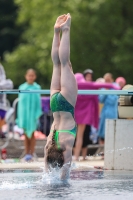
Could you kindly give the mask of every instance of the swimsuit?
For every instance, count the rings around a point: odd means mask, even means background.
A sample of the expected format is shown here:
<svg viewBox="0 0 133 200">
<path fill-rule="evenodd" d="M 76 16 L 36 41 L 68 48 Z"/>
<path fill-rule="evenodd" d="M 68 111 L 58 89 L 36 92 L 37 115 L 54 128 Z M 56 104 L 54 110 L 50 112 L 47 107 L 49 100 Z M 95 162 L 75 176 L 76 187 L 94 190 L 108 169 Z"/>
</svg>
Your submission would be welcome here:
<svg viewBox="0 0 133 200">
<path fill-rule="evenodd" d="M 66 112 L 70 112 L 72 115 L 74 119 L 74 108 L 63 96 L 59 91 L 58 93 L 56 93 L 53 95 L 52 96 L 50 102 L 50 106 L 53 113 L 56 112 L 62 111 Z M 54 140 L 55 140 L 58 148 L 60 148 L 59 141 L 59 133 L 62 132 L 67 132 L 75 137 L 76 137 L 76 132 L 77 128 L 76 126 L 71 130 L 55 130 Z M 51 130 L 51 132 L 54 131 L 54 130 Z"/>
<path fill-rule="evenodd" d="M 59 138 L 59 133 L 64 132 L 62 133 L 66 132 L 74 136 L 75 138 L 76 136 L 77 127 L 76 126 L 71 130 L 57 130 L 59 131 L 55 130 L 55 133 L 54 130 L 49 131 L 51 132 L 54 132 L 54 142 L 55 141 L 58 148 L 59 149 L 60 149 Z"/>
<path fill-rule="evenodd" d="M 72 115 L 74 119 L 74 107 L 64 98 L 62 94 L 58 92 L 59 93 L 55 93 L 54 96 L 53 94 L 50 100 L 50 105 L 52 112 L 56 112 L 61 111 L 70 112 Z"/>
</svg>

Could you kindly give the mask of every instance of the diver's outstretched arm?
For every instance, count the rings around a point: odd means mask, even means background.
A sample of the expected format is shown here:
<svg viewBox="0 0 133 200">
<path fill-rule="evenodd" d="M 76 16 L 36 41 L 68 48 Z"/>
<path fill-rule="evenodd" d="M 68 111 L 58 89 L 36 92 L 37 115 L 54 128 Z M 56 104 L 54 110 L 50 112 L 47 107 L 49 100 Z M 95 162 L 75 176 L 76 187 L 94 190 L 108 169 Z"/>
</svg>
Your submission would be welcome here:
<svg viewBox="0 0 133 200">
<path fill-rule="evenodd" d="M 69 13 L 65 16 L 67 16 L 66 21 L 62 24 L 61 25 L 62 35 L 59 51 L 59 55 L 60 61 L 62 66 L 65 66 L 67 63 L 69 66 L 70 62 L 70 31 L 71 21 L 71 17 Z"/>
<path fill-rule="evenodd" d="M 77 97 L 77 86 L 76 81 L 74 75 L 72 71 L 72 67 L 70 61 L 70 33 L 71 17 L 69 13 L 67 15 L 66 21 L 60 26 L 62 31 L 62 36 L 59 48 L 59 57 L 61 64 L 61 94 L 65 97 L 68 102 L 74 106 L 75 106 L 76 101 Z"/>
<path fill-rule="evenodd" d="M 56 66 L 60 65 L 59 54 L 58 54 L 60 42 L 60 32 L 59 31 L 55 31 L 54 29 L 54 34 L 52 46 L 51 54 L 52 62 L 53 60 L 53 65 Z"/>
<path fill-rule="evenodd" d="M 67 149 L 63 152 L 64 159 L 64 163 L 61 169 L 61 178 L 60 176 L 61 180 L 65 180 L 68 179 L 70 171 L 71 164 L 72 158 L 72 146 L 71 148 L 70 144 L 68 144 L 64 147 Z"/>
<path fill-rule="evenodd" d="M 65 14 L 58 17 L 54 26 L 54 34 L 52 46 L 51 55 L 54 67 L 55 66 L 56 66 L 60 65 L 59 54 L 60 37 L 60 26 L 66 19 L 66 15 Z"/>
<path fill-rule="evenodd" d="M 54 26 L 54 32 L 53 41 L 52 45 L 51 56 L 53 63 L 53 71 L 51 83 L 51 89 L 50 87 L 51 93 L 51 97 L 54 93 L 59 92 L 60 92 L 61 88 L 61 82 L 60 84 L 61 74 L 61 66 L 59 57 L 59 53 L 60 39 L 60 26 L 66 19 L 66 15 L 63 15 L 58 17 Z"/>
</svg>

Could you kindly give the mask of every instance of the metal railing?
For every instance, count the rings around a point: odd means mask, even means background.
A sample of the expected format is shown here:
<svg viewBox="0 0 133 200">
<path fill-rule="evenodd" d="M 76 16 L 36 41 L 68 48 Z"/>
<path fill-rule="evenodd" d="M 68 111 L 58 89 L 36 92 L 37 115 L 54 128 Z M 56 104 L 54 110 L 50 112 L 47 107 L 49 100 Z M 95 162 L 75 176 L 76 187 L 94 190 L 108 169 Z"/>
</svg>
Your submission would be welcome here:
<svg viewBox="0 0 133 200">
<path fill-rule="evenodd" d="M 102 94 L 107 95 L 111 94 L 112 95 L 133 95 L 133 91 L 129 90 L 78 90 L 78 94 L 87 95 L 98 95 Z M 27 93 L 33 93 L 46 94 L 50 94 L 50 90 L 46 89 L 47 90 L 0 90 L 0 93 L 12 94 Z"/>
</svg>

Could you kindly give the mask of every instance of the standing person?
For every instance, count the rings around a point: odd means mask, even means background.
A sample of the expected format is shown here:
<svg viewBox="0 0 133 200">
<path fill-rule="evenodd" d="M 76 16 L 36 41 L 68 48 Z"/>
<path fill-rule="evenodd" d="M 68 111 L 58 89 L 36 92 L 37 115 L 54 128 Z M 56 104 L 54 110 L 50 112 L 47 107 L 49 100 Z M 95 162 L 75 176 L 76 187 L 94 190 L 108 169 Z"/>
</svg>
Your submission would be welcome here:
<svg viewBox="0 0 133 200">
<path fill-rule="evenodd" d="M 89 81 L 93 81 L 93 70 L 91 69 L 87 69 L 85 70 L 84 70 L 83 74 L 86 81 L 91 82 Z"/>
<path fill-rule="evenodd" d="M 18 127 L 23 128 L 25 136 L 24 145 L 25 143 L 25 154 L 26 152 L 25 158 L 24 156 L 25 161 L 32 161 L 35 147 L 35 141 L 34 132 L 37 128 L 37 122 L 39 118 L 42 114 L 41 107 L 41 101 L 40 94 L 35 93 L 29 94 L 21 94 L 20 92 L 19 97 L 18 107 L 17 114 L 17 118 L 16 122 L 18 126 Z M 35 82 L 34 82 L 36 79 L 36 73 L 34 69 L 28 69 L 25 76 L 26 82 L 21 85 L 20 85 L 19 89 L 22 90 L 39 90 L 42 88 Z"/>
<path fill-rule="evenodd" d="M 91 126 L 90 124 L 84 124 L 86 125 L 81 124 L 77 124 L 78 132 L 78 136 L 79 134 L 83 134 L 82 133 L 82 128 L 84 129 L 83 136 L 83 140 L 82 144 L 81 153 L 83 160 L 85 160 L 87 155 L 87 150 L 88 150 L 87 146 L 90 144 L 92 144 L 92 141 L 90 140 Z M 92 82 L 93 80 L 93 70 L 89 69 L 85 69 L 87 70 L 84 70 L 83 74 L 84 78 L 87 82 Z M 74 150 L 75 154 L 76 154 L 77 151 L 75 147 Z M 77 161 L 78 159 L 76 155 L 75 155 L 74 159 L 76 158 Z M 77 147 L 76 141 L 75 139 L 75 141 L 74 148 L 76 144 Z M 93 99 L 95 103 L 95 96 Z M 88 105 L 89 103 L 89 98 L 88 100 Z M 89 109 L 88 112 L 91 112 Z M 92 100 L 90 97 L 90 101 Z M 80 130 L 81 132 L 81 133 L 79 133 Z M 89 113 L 88 114 L 89 116 Z M 90 115 L 91 117 L 91 114 Z M 93 119 L 93 116 L 92 117 Z"/>
<path fill-rule="evenodd" d="M 105 132 L 105 125 L 106 119 L 117 119 L 118 117 L 118 96 L 116 95 L 99 95 L 99 99 L 100 103 L 104 104 L 103 105 L 100 116 L 100 122 L 98 131 L 99 143 L 100 144 L 104 144 Z M 110 73 L 106 73 L 103 78 L 104 78 L 105 82 L 106 83 L 110 83 L 114 84 L 113 75 Z"/>
<path fill-rule="evenodd" d="M 119 77 L 114 81 L 120 86 L 120 90 L 121 89 L 126 85 L 126 81 L 124 77 Z"/>
<path fill-rule="evenodd" d="M 84 132 L 83 140 L 82 149 L 82 156 L 84 161 L 87 155 L 88 148 L 86 147 L 90 144 L 92 144 L 92 142 L 90 138 L 91 130 L 91 124 L 86 124 Z M 88 69 L 84 70 L 83 74 L 86 81 L 89 82 L 93 81 L 93 70 L 91 69 Z"/>
<path fill-rule="evenodd" d="M 0 138 L 5 138 L 5 134 L 2 131 L 2 127 L 5 123 L 5 115 L 7 110 L 6 95 L 7 94 L 0 94 Z M 5 71 L 2 65 L 0 63 L 0 90 L 12 89 L 13 87 L 13 83 L 10 79 L 6 79 L 6 76 Z"/>
<path fill-rule="evenodd" d="M 50 167 L 57 167 L 61 168 L 61 181 L 68 177 L 72 159 L 72 150 L 76 134 L 76 124 L 74 118 L 74 110 L 76 102 L 77 96 L 77 86 L 75 78 L 72 70 L 72 66 L 70 60 L 70 30 L 71 18 L 70 14 L 66 14 L 68 15 L 63 15 L 58 17 L 55 24 L 54 29 L 54 34 L 51 54 L 53 63 L 53 71 L 51 83 L 50 94 L 50 104 L 53 115 L 54 120 L 51 129 L 50 133 L 47 139 L 47 143 L 45 147 L 45 170 L 48 171 L 50 170 Z M 62 37 L 60 41 L 60 32 L 62 32 Z"/>
<path fill-rule="evenodd" d="M 84 132 L 86 128 L 86 125 L 90 125 L 98 129 L 99 117 L 98 97 L 98 95 L 78 95 L 78 96 L 75 108 L 75 116 L 76 122 L 78 125 L 78 127 L 76 141 L 74 152 L 74 158 L 75 160 L 79 160 L 79 157 L 81 150 L 83 142 L 83 138 Z M 81 73 L 76 73 L 75 76 L 78 86 L 78 89 L 83 90 L 91 90 L 103 88 L 109 88 L 118 89 L 120 88 L 116 86 L 111 83 L 100 83 L 89 81 L 91 82 L 86 81 Z M 86 152 L 86 148 L 82 155 L 85 156 Z M 90 131 L 89 126 L 86 131 L 88 132 Z M 86 145 L 87 147 L 87 144 Z"/>
</svg>

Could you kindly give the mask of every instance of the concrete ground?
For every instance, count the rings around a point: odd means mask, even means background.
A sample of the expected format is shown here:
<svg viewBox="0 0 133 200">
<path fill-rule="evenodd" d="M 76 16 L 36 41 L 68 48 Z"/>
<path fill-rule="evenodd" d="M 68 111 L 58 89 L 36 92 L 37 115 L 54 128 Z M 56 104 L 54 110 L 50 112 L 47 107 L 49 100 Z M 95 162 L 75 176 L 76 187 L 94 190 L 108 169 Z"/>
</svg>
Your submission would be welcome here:
<svg viewBox="0 0 133 200">
<path fill-rule="evenodd" d="M 44 158 L 38 158 L 38 160 L 33 162 L 27 163 L 28 162 L 23 162 L 17 159 L 16 160 L 10 159 L 5 160 L 7 161 L 2 161 L 1 159 L 0 166 L 0 170 L 9 169 L 9 170 L 18 169 L 38 169 L 44 167 Z M 72 165 L 75 165 L 78 169 L 82 168 L 80 169 L 103 169 L 104 167 L 104 159 L 103 161 L 101 157 L 91 157 L 93 156 L 89 157 L 88 156 L 87 160 L 83 161 L 83 160 L 78 161 L 74 161 L 73 160 Z"/>
</svg>

